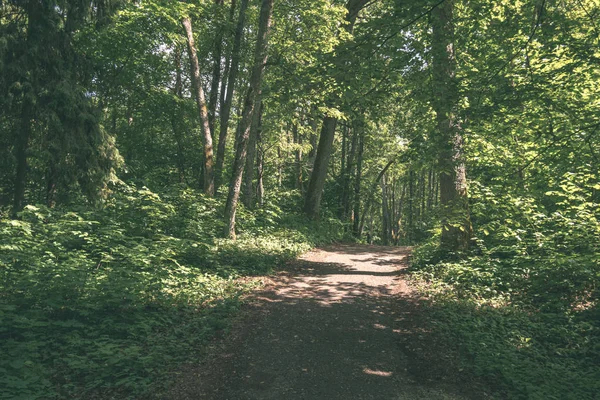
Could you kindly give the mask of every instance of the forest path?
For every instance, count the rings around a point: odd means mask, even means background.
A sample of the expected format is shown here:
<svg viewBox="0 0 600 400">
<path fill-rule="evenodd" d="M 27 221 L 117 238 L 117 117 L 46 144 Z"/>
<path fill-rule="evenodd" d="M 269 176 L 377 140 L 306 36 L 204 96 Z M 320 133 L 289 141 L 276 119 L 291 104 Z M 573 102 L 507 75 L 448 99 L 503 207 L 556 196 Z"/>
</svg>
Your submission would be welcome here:
<svg viewBox="0 0 600 400">
<path fill-rule="evenodd" d="M 426 385 L 417 383 L 409 372 L 412 355 L 404 349 L 406 342 L 401 336 L 418 334 L 415 325 L 407 322 L 415 308 L 412 291 L 402 276 L 410 253 L 410 248 L 355 245 L 335 245 L 312 251 L 290 264 L 261 291 L 254 294 L 229 338 L 204 362 L 183 375 L 170 398 L 221 400 L 290 400 L 413 399 L 461 399 L 452 386 L 430 383 Z"/>
</svg>

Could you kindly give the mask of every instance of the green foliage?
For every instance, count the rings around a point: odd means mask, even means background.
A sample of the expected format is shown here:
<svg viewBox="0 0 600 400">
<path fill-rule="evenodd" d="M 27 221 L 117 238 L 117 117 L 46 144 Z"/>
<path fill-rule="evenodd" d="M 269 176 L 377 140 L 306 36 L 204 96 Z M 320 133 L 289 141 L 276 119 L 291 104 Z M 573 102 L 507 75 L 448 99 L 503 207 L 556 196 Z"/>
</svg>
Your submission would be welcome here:
<svg viewBox="0 0 600 400">
<path fill-rule="evenodd" d="M 43 206 L 27 206 L 18 219 L 0 221 L 0 352 L 9 356 L 0 358 L 0 399 L 90 398 L 94 395 L 109 394 L 122 398 L 145 395 L 167 383 L 169 372 L 179 364 L 193 359 L 207 339 L 227 328 L 230 315 L 237 310 L 243 293 L 256 285 L 256 281 L 235 279 L 242 276 L 264 274 L 316 244 L 341 236 L 342 228 L 322 222 L 319 228 L 305 225 L 299 217 L 284 215 L 278 205 L 270 204 L 254 215 L 244 211 L 240 217 L 249 230 L 236 242 L 216 238 L 223 222 L 215 216 L 222 205 L 220 200 L 209 199 L 189 189 L 179 189 L 160 195 L 147 189 L 121 186 L 101 210 L 84 208 L 51 210 Z"/>
<path fill-rule="evenodd" d="M 415 278 L 427 281 L 438 331 L 452 343 L 457 343 L 465 369 L 490 381 L 509 397 L 543 399 L 549 398 L 592 399 L 600 389 L 600 348 L 597 344 L 600 337 L 599 311 L 600 263 L 598 204 L 592 201 L 593 191 L 586 190 L 589 174 L 568 173 L 555 183 L 555 189 L 545 193 L 546 208 L 534 197 L 512 195 L 495 188 L 472 184 L 472 216 L 476 231 L 476 249 L 462 258 L 453 260 L 440 253 L 434 242 L 421 246 L 415 254 L 413 266 Z"/>
</svg>

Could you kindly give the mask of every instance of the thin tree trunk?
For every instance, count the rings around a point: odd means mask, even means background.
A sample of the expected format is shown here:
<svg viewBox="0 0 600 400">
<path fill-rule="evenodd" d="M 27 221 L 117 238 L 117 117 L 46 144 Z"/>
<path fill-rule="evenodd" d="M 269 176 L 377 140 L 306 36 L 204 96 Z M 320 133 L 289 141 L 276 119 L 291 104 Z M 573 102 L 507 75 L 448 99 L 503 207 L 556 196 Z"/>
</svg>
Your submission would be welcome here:
<svg viewBox="0 0 600 400">
<path fill-rule="evenodd" d="M 364 147 L 364 134 L 362 124 L 359 128 L 359 138 L 357 158 L 357 163 L 355 179 L 354 190 L 354 201 L 353 232 L 355 237 L 360 237 L 359 225 L 360 221 L 360 192 L 362 180 L 362 163 Z"/>
<path fill-rule="evenodd" d="M 254 169 L 256 158 L 256 148 L 258 135 L 261 129 L 262 119 L 262 104 L 260 101 L 259 104 L 255 105 L 256 109 L 252 122 L 248 144 L 244 180 L 244 205 L 251 210 L 254 206 L 255 197 L 254 176 Z"/>
<path fill-rule="evenodd" d="M 303 175 L 302 164 L 302 157 L 303 157 L 301 145 L 302 145 L 302 140 L 301 136 L 298 131 L 298 127 L 297 124 L 294 124 L 292 134 L 293 132 L 293 139 L 295 143 L 299 146 L 295 153 L 295 180 L 296 188 L 302 193 L 304 193 Z"/>
<path fill-rule="evenodd" d="M 408 225 L 407 234 L 409 243 L 413 243 L 414 227 L 414 207 L 413 203 L 414 197 L 414 171 L 411 169 L 409 173 L 409 186 L 408 209 Z"/>
<path fill-rule="evenodd" d="M 277 145 L 277 177 L 278 187 L 282 187 L 283 175 L 283 158 L 281 149 L 281 145 Z"/>
<path fill-rule="evenodd" d="M 358 138 L 357 129 L 352 129 L 352 138 L 349 149 L 347 153 L 346 170 L 344 173 L 342 202 L 343 204 L 343 221 L 348 220 L 350 214 L 351 206 L 351 196 L 352 172 L 355 166 L 355 158 Z"/>
<path fill-rule="evenodd" d="M 318 143 L 318 136 L 317 132 L 318 128 L 317 120 L 312 115 L 309 124 L 311 128 L 310 140 L 311 148 L 308 155 L 309 163 L 309 170 L 311 174 L 313 169 Z"/>
<path fill-rule="evenodd" d="M 248 5 L 248 0 L 241 0 L 240 5 L 239 16 L 235 32 L 233 47 L 231 55 L 231 64 L 229 70 L 229 75 L 227 78 L 227 86 L 225 95 L 222 99 L 221 103 L 220 118 L 220 127 L 219 138 L 216 161 L 216 185 L 220 186 L 222 179 L 224 160 L 225 156 L 226 142 L 228 134 L 228 127 L 232 105 L 234 88 L 238 73 L 241 55 L 241 47 L 245 23 L 246 13 Z"/>
<path fill-rule="evenodd" d="M 264 185 L 263 181 L 264 171 L 264 150 L 262 147 L 262 132 L 259 130 L 257 133 L 257 195 L 257 200 L 260 207 L 264 207 Z"/>
<path fill-rule="evenodd" d="M 177 163 L 179 174 L 179 182 L 183 184 L 186 180 L 185 165 L 185 146 L 183 142 L 184 136 L 178 124 L 178 117 L 181 111 L 178 101 L 174 99 L 174 108 L 176 111 L 171 117 L 171 124 L 173 131 L 178 151 L 177 158 Z M 175 86 L 173 90 L 175 95 L 180 99 L 183 99 L 182 71 L 181 56 L 181 51 L 180 46 L 176 46 L 174 53 L 176 76 Z M 112 131 L 116 134 L 116 126 Z"/>
<path fill-rule="evenodd" d="M 404 204 L 406 193 L 406 185 L 403 181 L 402 186 L 400 200 L 398 206 L 398 215 L 395 221 L 396 221 L 398 235 L 397 244 L 399 244 L 400 240 L 400 232 L 402 231 L 403 227 L 403 214 Z"/>
<path fill-rule="evenodd" d="M 374 198 L 374 194 L 378 184 L 382 177 L 385 173 L 396 160 L 390 160 L 386 165 L 380 172 L 370 188 L 370 195 L 367 201 L 364 213 L 359 226 L 359 236 L 361 236 L 363 231 L 366 218 L 372 208 L 371 206 L 373 202 Z"/>
<path fill-rule="evenodd" d="M 209 95 L 208 108 L 209 125 L 212 136 L 215 134 L 215 123 L 217 103 L 220 94 L 218 93 L 221 79 L 221 70 L 224 30 L 224 24 L 222 20 L 217 21 L 218 26 L 215 41 L 213 53 L 213 70 L 211 83 L 211 87 Z M 215 0 L 216 7 L 223 7 L 224 0 Z"/>
<path fill-rule="evenodd" d="M 179 113 L 179 109 L 171 118 L 171 123 L 177 147 L 177 164 L 179 175 L 179 182 L 183 184 L 186 180 L 185 165 L 185 147 L 183 141 L 183 136 L 181 130 L 179 129 L 178 122 L 176 117 Z"/>
<path fill-rule="evenodd" d="M 433 172 L 433 168 L 430 167 L 428 173 L 428 187 L 427 206 L 427 210 L 431 210 L 433 202 L 433 188 L 434 186 L 432 181 L 434 176 Z"/>
<path fill-rule="evenodd" d="M 179 45 L 177 45 L 174 50 L 174 57 L 176 72 L 176 78 L 174 90 L 174 94 L 180 98 L 183 98 L 182 72 L 181 55 L 182 51 Z"/>
<path fill-rule="evenodd" d="M 246 96 L 241 123 L 240 134 L 234 160 L 233 171 L 230 183 L 229 192 L 226 204 L 225 215 L 227 223 L 225 231 L 225 235 L 233 239 L 236 237 L 235 228 L 235 218 L 244 169 L 247 150 L 247 143 L 249 138 L 252 119 L 259 94 L 267 58 L 268 37 L 270 28 L 274 0 L 262 0 L 259 21 L 258 35 L 254 55 L 254 63 L 250 83 Z"/>
<path fill-rule="evenodd" d="M 27 153 L 31 132 L 32 106 L 27 98 L 23 100 L 21 115 L 21 128 L 18 134 L 15 148 L 16 172 L 14 184 L 13 210 L 13 215 L 22 210 L 24 206 L 25 198 L 26 176 L 27 166 Z"/>
<path fill-rule="evenodd" d="M 382 192 L 382 237 L 384 245 L 389 245 L 390 231 L 390 219 L 388 201 L 388 191 L 386 175 L 384 174 L 381 180 L 380 184 Z"/>
<path fill-rule="evenodd" d="M 201 81 L 200 70 L 193 35 L 191 21 L 189 17 L 184 17 L 182 21 L 187 37 L 188 51 L 190 62 L 192 83 L 200 118 L 203 134 L 204 158 L 203 191 L 209 196 L 214 196 L 213 151 L 212 138 L 209 123 L 208 112 L 204 92 Z"/>
<path fill-rule="evenodd" d="M 391 238 L 395 243 L 397 236 L 397 232 L 395 224 L 396 217 L 397 213 L 396 190 L 396 183 L 397 183 L 396 179 L 392 179 L 392 186 L 390 192 L 391 196 L 390 219 Z"/>
<path fill-rule="evenodd" d="M 463 141 L 460 124 L 458 117 L 458 102 L 459 98 L 456 74 L 456 66 L 454 42 L 454 24 L 453 20 L 454 0 L 447 0 L 432 11 L 431 17 L 433 32 L 432 42 L 434 99 L 433 105 L 437 118 L 437 139 L 440 188 L 441 218 L 442 227 L 441 246 L 451 251 L 468 249 L 471 233 L 471 227 L 468 208 L 466 173 L 463 157 Z"/>
</svg>

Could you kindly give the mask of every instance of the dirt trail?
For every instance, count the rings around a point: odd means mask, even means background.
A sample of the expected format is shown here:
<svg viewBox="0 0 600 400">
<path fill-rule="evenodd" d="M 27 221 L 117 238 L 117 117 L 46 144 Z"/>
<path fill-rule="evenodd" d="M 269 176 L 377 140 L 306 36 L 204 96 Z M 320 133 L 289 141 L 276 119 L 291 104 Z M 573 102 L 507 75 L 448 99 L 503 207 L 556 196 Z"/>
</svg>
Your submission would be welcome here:
<svg viewBox="0 0 600 400">
<path fill-rule="evenodd" d="M 411 291 L 402 277 L 409 253 L 408 248 L 347 245 L 337 245 L 310 252 L 292 264 L 263 291 L 255 295 L 233 335 L 213 357 L 184 377 L 171 398 L 185 399 L 234 400 L 284 400 L 415 399 L 460 399 L 452 387 L 435 385 L 432 381 L 426 385 L 415 382 L 409 372 L 411 357 L 405 353 L 401 338 L 407 328 L 403 322 L 415 307 L 411 303 Z"/>
</svg>

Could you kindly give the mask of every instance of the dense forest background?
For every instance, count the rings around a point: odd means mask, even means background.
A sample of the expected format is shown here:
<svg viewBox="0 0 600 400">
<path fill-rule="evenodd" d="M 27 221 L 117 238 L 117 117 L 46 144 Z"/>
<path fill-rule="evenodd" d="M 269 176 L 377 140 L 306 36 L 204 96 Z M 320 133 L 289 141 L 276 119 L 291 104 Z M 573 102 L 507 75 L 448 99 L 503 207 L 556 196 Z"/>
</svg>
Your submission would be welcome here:
<svg viewBox="0 0 600 400">
<path fill-rule="evenodd" d="M 96 396 L 146 396 L 168 383 L 171 369 L 191 358 L 202 343 L 225 328 L 243 292 L 253 288 L 239 277 L 262 274 L 313 246 L 340 239 L 387 245 L 417 245 L 411 269 L 415 281 L 424 282 L 439 331 L 455 351 L 464 372 L 491 383 L 498 397 L 592 399 L 600 392 L 600 239 L 600 1 L 525 0 L 521 1 L 271 0 L 128 1 L 122 0 L 2 0 L 0 6 L 0 355 L 0 398 L 92 398 Z"/>
</svg>

